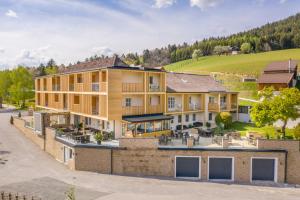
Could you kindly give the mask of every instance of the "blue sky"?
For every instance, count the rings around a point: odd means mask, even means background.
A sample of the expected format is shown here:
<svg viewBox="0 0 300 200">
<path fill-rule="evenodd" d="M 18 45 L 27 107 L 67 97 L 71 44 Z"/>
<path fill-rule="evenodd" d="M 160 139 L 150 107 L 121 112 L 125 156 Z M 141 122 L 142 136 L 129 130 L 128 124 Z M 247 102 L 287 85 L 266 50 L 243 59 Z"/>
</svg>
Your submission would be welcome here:
<svg viewBox="0 0 300 200">
<path fill-rule="evenodd" d="M 191 43 L 206 37 L 227 35 L 255 27 L 290 16 L 300 11 L 300 5 L 299 0 L 0 0 L 0 69 L 6 68 L 22 64 L 30 66 L 44 62 L 53 57 L 57 62 L 66 64 L 80 60 L 95 54 L 105 54 L 110 55 L 114 53 L 142 52 L 143 49 L 148 48 L 162 47 L 168 44 L 179 44 L 185 42 Z"/>
</svg>

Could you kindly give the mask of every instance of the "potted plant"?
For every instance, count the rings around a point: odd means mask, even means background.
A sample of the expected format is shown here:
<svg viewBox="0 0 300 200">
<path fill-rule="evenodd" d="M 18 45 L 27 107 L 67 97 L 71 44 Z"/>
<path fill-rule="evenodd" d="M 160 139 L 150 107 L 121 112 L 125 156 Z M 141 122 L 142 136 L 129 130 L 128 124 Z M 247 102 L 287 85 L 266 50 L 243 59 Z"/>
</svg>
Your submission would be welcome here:
<svg viewBox="0 0 300 200">
<path fill-rule="evenodd" d="M 97 132 L 94 136 L 94 139 L 98 142 L 96 143 L 100 145 L 103 139 L 103 134 L 101 132 Z"/>
<path fill-rule="evenodd" d="M 206 123 L 206 127 L 209 128 L 211 127 L 211 123 L 207 122 Z"/>
</svg>

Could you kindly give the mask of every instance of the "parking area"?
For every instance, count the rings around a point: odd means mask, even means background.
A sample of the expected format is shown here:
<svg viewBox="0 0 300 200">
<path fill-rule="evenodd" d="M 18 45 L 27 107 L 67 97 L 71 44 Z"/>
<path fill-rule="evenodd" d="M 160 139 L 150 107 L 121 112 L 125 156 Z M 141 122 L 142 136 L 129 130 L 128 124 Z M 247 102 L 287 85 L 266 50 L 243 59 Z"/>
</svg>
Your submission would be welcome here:
<svg viewBox="0 0 300 200">
<path fill-rule="evenodd" d="M 300 189 L 291 187 L 274 187 L 247 185 L 239 185 L 227 183 L 218 183 L 191 181 L 186 181 L 171 179 L 132 177 L 120 176 L 68 170 L 63 164 L 58 162 L 22 135 L 19 131 L 9 124 L 9 120 L 11 113 L 0 113 L 0 190 L 13 191 L 23 193 L 29 193 L 49 199 L 63 199 L 64 194 L 68 188 L 74 185 L 78 199 L 188 199 L 232 199 L 230 200 L 239 199 L 253 200 L 260 199 L 284 200 L 298 199 L 300 195 Z M 272 162 L 254 160 L 253 167 L 255 168 L 261 165 L 272 165 Z M 226 160 L 218 160 L 212 158 L 211 163 L 216 162 L 221 162 L 230 169 L 230 162 Z M 218 177 L 218 169 L 211 164 L 212 178 Z M 254 178 L 275 178 L 271 176 L 262 177 L 261 171 L 255 171 Z M 187 176 L 186 171 L 179 171 L 179 176 Z M 198 176 L 197 171 L 202 166 L 196 166 L 195 171 L 196 175 L 192 174 L 192 176 Z M 182 169 L 187 166 L 182 165 L 179 159 L 178 167 Z M 191 164 L 200 160 L 191 160 Z"/>
</svg>

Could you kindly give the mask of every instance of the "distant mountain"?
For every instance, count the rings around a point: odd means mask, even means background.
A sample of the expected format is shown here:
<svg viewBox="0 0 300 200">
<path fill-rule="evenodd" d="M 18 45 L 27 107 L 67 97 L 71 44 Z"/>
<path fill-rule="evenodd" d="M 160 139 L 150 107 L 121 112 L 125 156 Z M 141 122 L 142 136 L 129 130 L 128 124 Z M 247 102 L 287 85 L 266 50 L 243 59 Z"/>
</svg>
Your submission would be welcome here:
<svg viewBox="0 0 300 200">
<path fill-rule="evenodd" d="M 190 44 L 185 43 L 181 45 L 169 45 L 165 47 L 151 50 L 145 49 L 142 55 L 138 55 L 134 53 L 123 55 L 123 59 L 129 64 L 141 64 L 145 66 L 160 66 L 192 58 L 193 51 L 199 48 L 202 55 L 205 56 L 215 54 L 224 53 L 233 49 L 236 50 L 240 50 L 242 43 L 249 43 L 250 47 L 249 52 L 261 52 L 284 49 L 296 48 L 300 48 L 300 13 L 295 15 L 279 21 L 267 24 L 257 28 L 235 34 L 225 37 L 212 37 Z"/>
</svg>

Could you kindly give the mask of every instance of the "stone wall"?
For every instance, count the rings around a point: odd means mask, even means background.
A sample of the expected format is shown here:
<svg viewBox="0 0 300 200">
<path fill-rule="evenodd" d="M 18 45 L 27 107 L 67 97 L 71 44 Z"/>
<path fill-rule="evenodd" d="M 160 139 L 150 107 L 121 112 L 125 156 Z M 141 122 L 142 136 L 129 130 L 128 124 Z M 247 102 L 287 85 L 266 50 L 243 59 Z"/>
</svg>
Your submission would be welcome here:
<svg viewBox="0 0 300 200">
<path fill-rule="evenodd" d="M 300 167 L 300 141 L 294 140 L 268 140 L 260 139 L 262 140 L 258 140 L 258 148 L 261 149 L 284 149 L 288 151 L 287 156 L 287 182 L 290 183 L 296 184 L 300 184 L 300 171 L 299 173 Z"/>
<path fill-rule="evenodd" d="M 23 119 L 16 117 L 14 117 L 14 126 L 20 130 L 21 132 L 22 133 L 33 142 L 39 146 L 40 148 L 44 150 L 44 139 L 42 135 L 40 135 L 36 134 L 34 130 L 30 128 L 26 127 L 25 126 L 25 121 Z"/>
<path fill-rule="evenodd" d="M 75 154 L 74 148 L 69 145 L 66 145 L 60 142 L 55 139 L 55 129 L 51 128 L 46 128 L 45 131 L 45 139 L 46 137 L 45 144 L 45 151 L 48 153 L 58 161 L 68 166 L 68 168 L 75 170 L 75 160 L 74 158 Z M 73 151 L 73 159 L 70 160 L 65 163 L 64 162 L 64 148 L 65 146 L 72 149 Z"/>
<path fill-rule="evenodd" d="M 119 145 L 122 149 L 124 147 L 128 149 L 156 149 L 158 146 L 158 139 L 156 138 L 120 138 L 119 141 Z"/>
<path fill-rule="evenodd" d="M 144 176 L 163 176 L 174 177 L 175 167 L 175 156 L 201 156 L 201 180 L 207 180 L 208 178 L 207 170 L 208 164 L 208 156 L 223 156 L 234 157 L 234 181 L 241 183 L 250 183 L 251 157 L 273 157 L 278 158 L 278 182 L 283 183 L 284 181 L 285 157 L 285 152 L 277 152 L 235 151 L 225 150 L 221 151 L 205 150 L 150 150 L 132 149 L 130 150 L 114 150 L 113 157 L 113 172 L 116 174 Z"/>
<path fill-rule="evenodd" d="M 75 147 L 75 168 L 76 170 L 89 171 L 102 173 L 107 174 L 111 173 L 111 149 L 99 148 Z"/>
</svg>

